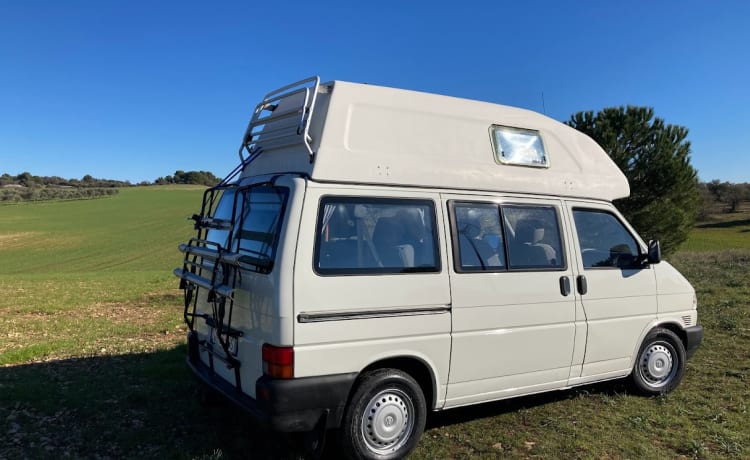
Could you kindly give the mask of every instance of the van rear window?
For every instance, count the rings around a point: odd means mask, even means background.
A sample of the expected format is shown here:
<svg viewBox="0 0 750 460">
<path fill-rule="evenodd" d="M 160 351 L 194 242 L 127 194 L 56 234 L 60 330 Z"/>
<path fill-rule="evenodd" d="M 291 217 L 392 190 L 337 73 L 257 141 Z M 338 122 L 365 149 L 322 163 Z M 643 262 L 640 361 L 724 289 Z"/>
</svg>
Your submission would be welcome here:
<svg viewBox="0 0 750 460">
<path fill-rule="evenodd" d="M 238 206 L 242 211 L 239 222 L 239 226 L 236 237 L 236 251 L 244 256 L 239 261 L 256 267 L 261 271 L 267 272 L 272 268 L 288 194 L 288 189 L 269 185 L 253 186 L 242 191 Z"/>
<path fill-rule="evenodd" d="M 225 189 L 217 204 L 212 217 L 217 224 L 208 230 L 206 239 L 227 251 L 241 254 L 240 262 L 244 268 L 266 273 L 270 272 L 272 268 L 288 193 L 288 189 L 265 184 L 239 188 Z"/>
<path fill-rule="evenodd" d="M 325 197 L 321 201 L 318 217 L 315 257 L 315 271 L 321 274 L 353 275 L 428 272 L 440 271 L 439 255 L 435 222 L 435 209 L 433 201 L 380 198 L 343 197 Z"/>
<path fill-rule="evenodd" d="M 218 226 L 214 228 L 209 228 L 206 239 L 211 242 L 218 244 L 224 249 L 228 249 L 228 239 L 235 199 L 235 188 L 224 189 L 213 213 L 212 218 L 217 221 L 225 222 L 228 227 Z"/>
</svg>

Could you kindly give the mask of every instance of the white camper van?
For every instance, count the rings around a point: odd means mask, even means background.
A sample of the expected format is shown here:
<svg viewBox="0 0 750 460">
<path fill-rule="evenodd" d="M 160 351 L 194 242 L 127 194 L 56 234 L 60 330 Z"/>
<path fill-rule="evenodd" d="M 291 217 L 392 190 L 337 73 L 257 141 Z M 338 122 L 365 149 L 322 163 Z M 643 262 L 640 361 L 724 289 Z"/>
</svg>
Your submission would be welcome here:
<svg viewBox="0 0 750 460">
<path fill-rule="evenodd" d="M 673 390 L 681 380 L 687 360 L 701 343 L 694 289 L 678 271 L 660 258 L 658 242 L 645 243 L 611 203 L 630 194 L 626 177 L 593 140 L 566 125 L 528 110 L 431 94 L 339 81 L 324 83 L 313 77 L 269 93 L 257 106 L 240 147 L 240 164 L 223 182 L 205 192 L 201 212 L 194 216 L 197 237 L 179 247 L 185 255 L 183 267 L 175 270 L 184 292 L 190 367 L 203 381 L 277 431 L 324 433 L 327 428 L 340 428 L 341 452 L 352 458 L 399 459 L 416 446 L 429 412 L 629 376 L 639 391 L 655 395 Z"/>
</svg>

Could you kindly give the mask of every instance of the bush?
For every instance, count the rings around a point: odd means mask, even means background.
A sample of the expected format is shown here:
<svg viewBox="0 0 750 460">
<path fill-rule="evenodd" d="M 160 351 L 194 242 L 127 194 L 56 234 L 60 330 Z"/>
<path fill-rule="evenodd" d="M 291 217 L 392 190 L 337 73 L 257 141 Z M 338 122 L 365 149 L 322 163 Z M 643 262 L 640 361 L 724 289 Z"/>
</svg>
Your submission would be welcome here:
<svg viewBox="0 0 750 460">
<path fill-rule="evenodd" d="M 72 188 L 33 186 L 35 187 L 11 188 L 6 188 L 0 189 L 0 202 L 9 203 L 15 203 L 25 201 L 40 201 L 63 200 L 89 199 L 110 196 L 120 193 L 118 188 L 96 188 L 80 187 Z"/>
</svg>

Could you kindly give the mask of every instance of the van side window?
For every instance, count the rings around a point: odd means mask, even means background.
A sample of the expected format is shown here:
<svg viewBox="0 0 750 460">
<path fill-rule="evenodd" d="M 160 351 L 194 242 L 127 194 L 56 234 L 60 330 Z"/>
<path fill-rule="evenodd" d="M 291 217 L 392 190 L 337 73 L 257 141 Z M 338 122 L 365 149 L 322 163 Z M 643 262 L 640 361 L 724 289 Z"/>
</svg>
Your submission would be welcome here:
<svg viewBox="0 0 750 460">
<path fill-rule="evenodd" d="M 314 267 L 319 274 L 356 275 L 361 274 L 380 274 L 440 271 L 439 254 L 437 243 L 435 207 L 431 200 L 418 200 L 352 197 L 325 197 L 321 201 L 318 217 Z"/>
<path fill-rule="evenodd" d="M 453 202 L 449 204 L 452 210 L 454 243 L 455 265 L 456 272 L 523 270 L 533 269 L 542 270 L 557 270 L 566 268 L 562 247 L 558 214 L 554 207 L 546 206 L 500 205 L 489 203 L 477 203 Z"/>
<path fill-rule="evenodd" d="M 458 251 L 458 262 L 457 271 L 465 271 L 504 270 L 506 266 L 502 232 L 500 222 L 500 214 L 498 206 L 494 204 L 468 203 L 455 203 L 453 209 L 456 231 Z"/>
<path fill-rule="evenodd" d="M 513 206 L 502 206 L 503 220 L 508 241 L 507 243 L 509 264 L 510 269 L 564 269 L 564 262 L 558 217 L 557 213 L 553 207 L 539 206 Z"/>
<path fill-rule="evenodd" d="M 639 253 L 638 245 L 633 237 L 616 216 L 605 211 L 582 209 L 574 209 L 573 214 L 580 246 L 583 264 L 585 268 L 627 268 L 635 266 Z"/>
</svg>

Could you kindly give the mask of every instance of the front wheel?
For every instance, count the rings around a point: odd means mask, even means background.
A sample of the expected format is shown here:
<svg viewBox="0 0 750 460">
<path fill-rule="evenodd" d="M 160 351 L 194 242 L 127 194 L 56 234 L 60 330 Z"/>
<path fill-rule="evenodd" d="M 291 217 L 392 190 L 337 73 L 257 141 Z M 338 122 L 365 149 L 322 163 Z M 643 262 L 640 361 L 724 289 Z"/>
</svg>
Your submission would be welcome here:
<svg viewBox="0 0 750 460">
<path fill-rule="evenodd" d="M 656 328 L 648 334 L 640 348 L 632 374 L 632 380 L 637 390 L 646 395 L 658 395 L 668 393 L 678 386 L 684 373 L 685 368 L 686 354 L 684 346 L 679 337 L 673 331 L 663 328 Z"/>
<path fill-rule="evenodd" d="M 423 392 L 417 382 L 408 374 L 396 369 L 381 369 L 365 374 L 362 378 L 347 408 L 342 422 L 341 437 L 342 452 L 349 458 L 379 460 L 403 458 L 415 448 L 424 429 L 426 418 L 426 404 Z"/>
</svg>

